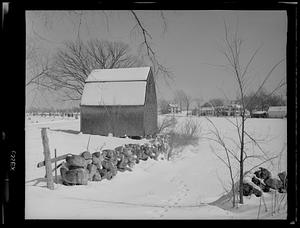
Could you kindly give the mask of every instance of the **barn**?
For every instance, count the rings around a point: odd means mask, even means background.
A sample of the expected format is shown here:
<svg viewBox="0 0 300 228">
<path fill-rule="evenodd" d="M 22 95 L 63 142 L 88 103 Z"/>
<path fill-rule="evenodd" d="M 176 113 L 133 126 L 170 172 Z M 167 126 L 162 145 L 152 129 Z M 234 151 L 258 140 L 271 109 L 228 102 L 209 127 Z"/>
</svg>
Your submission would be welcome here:
<svg viewBox="0 0 300 228">
<path fill-rule="evenodd" d="M 269 118 L 282 118 L 286 117 L 287 113 L 287 109 L 286 106 L 270 106 L 268 110 L 268 114 Z"/>
<path fill-rule="evenodd" d="M 134 68 L 100 69 L 93 70 L 86 79 L 80 105 L 81 112 L 80 119 L 80 128 L 82 133 L 86 134 L 105 135 L 112 134 L 117 137 L 131 136 L 132 137 L 155 135 L 157 131 L 157 101 L 155 83 L 152 72 L 150 67 L 137 67 Z"/>
</svg>

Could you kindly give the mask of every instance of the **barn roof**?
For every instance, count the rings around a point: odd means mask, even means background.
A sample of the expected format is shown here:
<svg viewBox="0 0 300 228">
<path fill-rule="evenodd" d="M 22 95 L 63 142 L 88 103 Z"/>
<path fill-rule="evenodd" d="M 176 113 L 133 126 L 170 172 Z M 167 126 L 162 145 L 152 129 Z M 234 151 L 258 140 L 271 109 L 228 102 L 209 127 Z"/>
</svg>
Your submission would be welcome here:
<svg viewBox="0 0 300 228">
<path fill-rule="evenodd" d="M 145 101 L 146 85 L 150 67 L 141 67 L 139 68 L 127 68 L 109 69 L 93 70 L 87 79 L 85 85 L 81 100 L 81 105 L 93 105 L 91 106 L 108 105 L 112 106 L 121 105 L 144 105 Z"/>
<path fill-rule="evenodd" d="M 137 67 L 135 68 L 125 68 L 105 69 L 96 69 L 92 71 L 86 80 L 86 82 L 100 82 L 121 81 L 146 81 L 150 70 L 150 67 Z"/>
</svg>

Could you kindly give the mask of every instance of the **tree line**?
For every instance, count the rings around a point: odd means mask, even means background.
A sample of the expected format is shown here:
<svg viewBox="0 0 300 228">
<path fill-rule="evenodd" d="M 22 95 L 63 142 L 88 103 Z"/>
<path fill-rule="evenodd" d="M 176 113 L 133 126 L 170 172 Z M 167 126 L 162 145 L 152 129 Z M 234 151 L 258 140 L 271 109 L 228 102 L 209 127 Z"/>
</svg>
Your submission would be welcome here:
<svg viewBox="0 0 300 228">
<path fill-rule="evenodd" d="M 193 102 L 196 104 L 192 107 L 200 109 L 202 107 L 212 107 L 225 106 L 229 101 L 222 98 L 215 98 L 205 101 L 201 98 L 194 98 L 186 93 L 184 90 L 179 90 L 174 93 L 174 97 L 172 99 L 168 99 L 160 98 L 158 104 L 161 114 L 165 114 L 169 113 L 169 104 L 174 104 L 178 105 L 179 109 L 189 111 L 191 110 L 191 103 Z M 263 87 L 258 93 L 252 92 L 244 96 L 244 102 L 248 103 L 247 110 L 251 112 L 258 110 L 263 111 L 267 111 L 270 106 L 286 106 L 287 102 L 285 98 L 281 95 L 270 92 Z M 241 99 L 237 97 L 233 102 L 237 104 L 241 104 Z"/>
<path fill-rule="evenodd" d="M 26 109 L 26 112 L 31 113 L 36 113 L 40 112 L 45 113 L 57 113 L 55 112 L 62 113 L 73 113 L 80 112 L 80 108 L 79 107 L 65 108 L 57 108 L 59 109 L 53 108 L 43 108 L 35 107 L 31 107 Z"/>
</svg>

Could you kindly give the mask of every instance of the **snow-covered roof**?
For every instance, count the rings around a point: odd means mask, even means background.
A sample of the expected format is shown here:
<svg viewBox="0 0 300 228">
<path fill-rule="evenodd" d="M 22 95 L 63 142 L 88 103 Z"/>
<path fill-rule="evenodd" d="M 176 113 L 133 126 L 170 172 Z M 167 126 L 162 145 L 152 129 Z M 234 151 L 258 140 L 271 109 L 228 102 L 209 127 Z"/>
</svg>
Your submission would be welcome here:
<svg viewBox="0 0 300 228">
<path fill-rule="evenodd" d="M 86 82 L 100 82 L 121 81 L 140 81 L 147 80 L 148 75 L 150 70 L 150 67 L 138 67 L 134 68 L 125 68 L 105 69 L 96 69 L 92 71 L 86 80 Z"/>
<path fill-rule="evenodd" d="M 138 67 L 134 68 L 128 68 L 106 69 L 97 69 L 92 71 L 86 80 L 84 89 L 81 100 L 81 105 L 91 105 L 95 106 L 100 105 L 144 105 L 145 101 L 146 86 L 148 75 L 149 75 L 150 67 Z"/>
<path fill-rule="evenodd" d="M 95 106 L 102 105 L 144 105 L 145 101 L 146 81 L 135 81 L 131 82 L 100 82 L 86 83 L 85 86 L 81 101 L 81 105 L 91 105 Z"/>
<path fill-rule="evenodd" d="M 285 106 L 270 106 L 268 110 L 269 112 L 272 111 L 286 111 L 287 109 L 287 107 Z"/>
<path fill-rule="evenodd" d="M 264 111 L 254 111 L 253 114 L 266 114 L 268 112 Z"/>
</svg>

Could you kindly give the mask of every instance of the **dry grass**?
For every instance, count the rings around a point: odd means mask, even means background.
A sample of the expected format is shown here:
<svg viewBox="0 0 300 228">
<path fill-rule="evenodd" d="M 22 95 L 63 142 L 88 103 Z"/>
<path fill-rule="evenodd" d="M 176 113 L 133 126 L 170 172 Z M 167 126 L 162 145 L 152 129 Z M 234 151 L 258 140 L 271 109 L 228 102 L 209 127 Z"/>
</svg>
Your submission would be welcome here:
<svg viewBox="0 0 300 228">
<path fill-rule="evenodd" d="M 177 122 L 176 118 L 174 116 L 170 117 L 166 116 L 168 117 L 164 117 L 160 122 L 159 120 L 158 127 L 158 134 L 168 133 L 169 132 L 176 126 Z"/>
<path fill-rule="evenodd" d="M 183 124 L 179 131 L 175 131 L 173 130 L 168 133 L 169 137 L 169 144 L 170 148 L 168 156 L 168 160 L 169 159 L 175 155 L 183 151 L 183 147 L 190 145 L 196 146 L 198 143 L 201 132 L 201 126 L 199 122 L 196 120 L 191 119 L 193 118 L 188 118 Z"/>
</svg>

